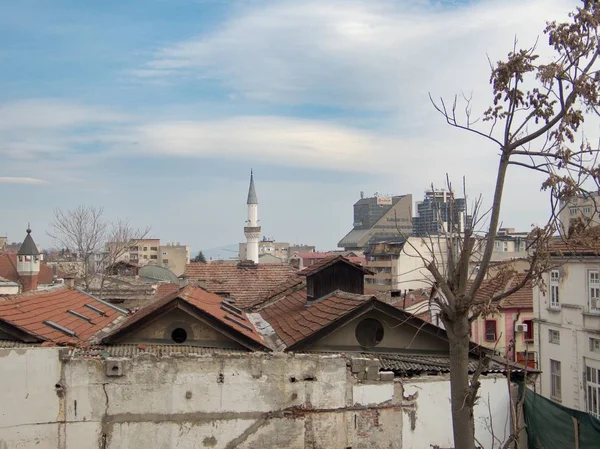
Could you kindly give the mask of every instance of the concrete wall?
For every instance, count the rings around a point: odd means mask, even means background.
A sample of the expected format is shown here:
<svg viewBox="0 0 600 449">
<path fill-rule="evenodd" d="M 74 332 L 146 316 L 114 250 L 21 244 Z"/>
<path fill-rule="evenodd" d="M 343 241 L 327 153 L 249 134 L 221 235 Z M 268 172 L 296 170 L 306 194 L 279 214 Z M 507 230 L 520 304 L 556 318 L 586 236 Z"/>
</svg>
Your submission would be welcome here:
<svg viewBox="0 0 600 449">
<path fill-rule="evenodd" d="M 0 370 L 3 380 L 0 387 L 0 448 L 73 449 L 272 448 L 410 448 L 451 447 L 451 431 L 448 382 L 445 376 L 399 380 L 358 380 L 350 360 L 340 356 L 262 354 L 155 357 L 149 354 L 131 359 L 109 359 L 72 357 L 57 349 L 0 349 Z M 496 437 L 503 437 L 508 400 L 506 380 L 497 378 L 482 378 L 482 401 L 477 410 L 477 433 L 483 444 L 492 438 L 484 422 L 489 416 L 487 402 L 490 402 Z"/>
</svg>

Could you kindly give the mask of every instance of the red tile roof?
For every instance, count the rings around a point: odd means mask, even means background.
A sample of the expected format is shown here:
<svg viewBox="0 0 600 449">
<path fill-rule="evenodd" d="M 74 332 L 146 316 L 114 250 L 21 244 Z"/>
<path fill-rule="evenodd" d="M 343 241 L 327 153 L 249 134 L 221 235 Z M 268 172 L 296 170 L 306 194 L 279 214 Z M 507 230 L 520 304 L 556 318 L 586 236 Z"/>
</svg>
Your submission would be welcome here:
<svg viewBox="0 0 600 449">
<path fill-rule="evenodd" d="M 510 278 L 508 281 L 499 277 L 487 280 L 483 282 L 476 295 L 476 300 L 488 300 L 515 286 L 525 278 L 526 274 L 520 273 Z M 529 283 L 516 292 L 500 300 L 497 305 L 500 308 L 522 308 L 533 309 L 533 286 Z"/>
<path fill-rule="evenodd" d="M 577 234 L 573 235 L 567 239 L 556 237 L 549 243 L 548 248 L 549 252 L 556 256 L 570 255 L 575 256 L 579 255 L 584 256 L 600 256 L 600 227 L 595 226 Z"/>
<path fill-rule="evenodd" d="M 292 286 L 287 291 L 280 293 L 274 301 L 269 303 L 259 310 L 260 316 L 269 323 L 286 346 L 291 346 L 308 337 L 349 313 L 372 298 L 372 296 L 358 295 L 337 291 L 307 307 L 306 289 L 295 290 Z"/>
<path fill-rule="evenodd" d="M 303 276 L 308 276 L 313 274 L 327 267 L 339 262 L 343 262 L 355 267 L 360 270 L 365 274 L 371 275 L 375 273 L 362 266 L 352 262 L 346 258 L 340 255 L 331 255 L 302 270 L 297 273 Z"/>
<path fill-rule="evenodd" d="M 156 298 L 160 298 L 169 294 L 179 291 L 179 285 L 172 283 L 162 283 L 157 286 L 155 296 Z"/>
<path fill-rule="evenodd" d="M 228 293 L 230 297 L 236 300 L 236 306 L 245 308 L 262 299 L 273 289 L 295 275 L 296 270 L 289 264 L 259 264 L 254 266 L 215 262 L 209 263 L 191 263 L 186 266 L 185 275 L 191 283 L 197 284 L 209 291 L 215 293 Z"/>
<path fill-rule="evenodd" d="M 224 298 L 198 287 L 188 286 L 180 290 L 166 295 L 154 302 L 136 312 L 127 320 L 104 337 L 103 341 L 109 341 L 116 335 L 121 335 L 134 325 L 154 312 L 166 306 L 174 301 L 181 300 L 204 312 L 217 320 L 227 328 L 257 343 L 261 346 L 266 348 L 266 344 L 263 338 L 253 325 L 248 319 L 247 315 L 242 311 L 231 313 L 231 307 L 222 305 L 227 302 Z"/>
<path fill-rule="evenodd" d="M 0 253 L 0 276 L 1 276 L 13 282 L 20 282 L 20 277 L 17 271 L 17 253 Z M 52 284 L 54 279 L 54 274 L 51 266 L 47 265 L 45 261 L 40 261 L 40 271 L 38 275 L 38 284 Z"/>
<path fill-rule="evenodd" d="M 72 290 L 64 288 L 47 291 L 34 291 L 23 294 L 3 297 L 0 302 L 0 322 L 3 321 L 45 341 L 49 344 L 68 345 L 84 345 L 96 333 L 111 325 L 124 316 L 118 309 L 77 290 Z M 70 335 L 43 322 L 50 321 L 66 329 L 75 333 L 75 335 Z M 87 306 L 88 304 L 102 313 L 98 312 Z M 69 313 L 69 310 L 76 312 L 75 314 Z"/>
</svg>

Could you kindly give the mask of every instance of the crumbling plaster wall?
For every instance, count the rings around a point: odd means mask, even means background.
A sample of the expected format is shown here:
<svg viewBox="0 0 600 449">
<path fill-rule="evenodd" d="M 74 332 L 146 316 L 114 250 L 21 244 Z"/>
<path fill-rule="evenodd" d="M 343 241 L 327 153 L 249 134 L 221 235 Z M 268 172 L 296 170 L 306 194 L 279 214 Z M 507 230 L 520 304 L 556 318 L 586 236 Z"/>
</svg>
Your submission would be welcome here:
<svg viewBox="0 0 600 449">
<path fill-rule="evenodd" d="M 0 350 L 0 371 L 3 381 L 0 385 L 0 449 L 26 448 L 49 449 L 136 449 L 265 448 L 278 447 L 306 449 L 328 448 L 430 448 L 430 444 L 442 445 L 451 434 L 447 383 L 441 375 L 439 380 L 411 381 L 405 393 L 403 383 L 387 374 L 379 375 L 373 361 L 352 361 L 342 356 L 271 354 L 208 355 L 157 358 L 149 354 L 131 359 L 73 358 L 62 349 Z M 483 379 L 485 392 L 489 379 Z"/>
</svg>

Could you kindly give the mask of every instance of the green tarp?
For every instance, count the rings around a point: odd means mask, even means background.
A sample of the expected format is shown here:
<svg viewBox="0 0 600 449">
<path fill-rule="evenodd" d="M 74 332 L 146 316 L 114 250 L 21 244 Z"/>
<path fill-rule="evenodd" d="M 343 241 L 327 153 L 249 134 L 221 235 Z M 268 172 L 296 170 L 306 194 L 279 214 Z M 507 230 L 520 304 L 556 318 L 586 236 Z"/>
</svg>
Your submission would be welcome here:
<svg viewBox="0 0 600 449">
<path fill-rule="evenodd" d="M 528 444 L 528 449 L 600 449 L 600 421 L 587 413 L 567 408 L 541 396 L 526 388 L 526 394 L 524 404 L 524 417 L 527 428 Z"/>
</svg>

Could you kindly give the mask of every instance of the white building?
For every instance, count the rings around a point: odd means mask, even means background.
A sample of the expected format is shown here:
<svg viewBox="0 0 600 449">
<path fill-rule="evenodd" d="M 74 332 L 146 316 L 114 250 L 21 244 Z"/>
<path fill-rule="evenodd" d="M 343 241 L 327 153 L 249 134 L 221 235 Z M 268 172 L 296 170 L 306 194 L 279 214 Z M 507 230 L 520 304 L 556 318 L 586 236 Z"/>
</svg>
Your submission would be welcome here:
<svg viewBox="0 0 600 449">
<path fill-rule="evenodd" d="M 600 223 L 600 218 L 598 212 L 600 209 L 600 191 L 588 193 L 584 195 L 580 194 L 567 201 L 561 201 L 559 215 L 559 220 L 564 234 L 568 236 L 569 227 L 578 222 L 580 222 L 585 225 L 596 226 Z"/>
<path fill-rule="evenodd" d="M 557 267 L 545 275 L 546 288 L 535 287 L 533 295 L 535 332 L 535 344 L 539 360 L 538 368 L 544 372 L 539 379 L 539 393 L 567 407 L 582 411 L 587 411 L 600 419 L 600 305 L 598 301 L 600 297 L 600 251 L 588 249 L 574 249 L 561 242 L 553 246 L 552 260 L 556 262 Z"/>
</svg>

